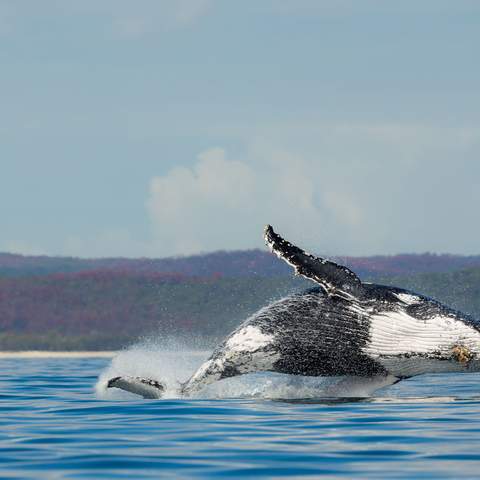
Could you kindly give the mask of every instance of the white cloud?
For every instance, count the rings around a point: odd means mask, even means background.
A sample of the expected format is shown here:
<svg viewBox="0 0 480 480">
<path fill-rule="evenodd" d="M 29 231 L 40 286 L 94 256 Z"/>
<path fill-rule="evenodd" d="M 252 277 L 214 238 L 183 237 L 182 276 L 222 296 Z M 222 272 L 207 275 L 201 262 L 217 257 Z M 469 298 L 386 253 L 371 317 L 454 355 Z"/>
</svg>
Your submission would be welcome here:
<svg viewBox="0 0 480 480">
<path fill-rule="evenodd" d="M 217 148 L 202 153 L 193 168 L 179 167 L 163 176 L 152 178 L 147 205 L 154 233 L 153 249 L 160 255 L 182 254 L 208 250 L 245 248 L 261 246 L 261 232 L 265 223 L 271 223 L 288 237 L 312 250 L 330 254 L 367 254 L 424 251 L 473 253 L 478 251 L 478 229 L 474 218 L 480 197 L 475 179 L 480 173 L 477 157 L 480 152 L 480 129 L 423 126 L 419 125 L 314 125 L 295 140 L 295 134 L 280 131 L 263 135 L 262 142 L 252 142 L 243 159 L 229 159 L 224 150 Z"/>
<path fill-rule="evenodd" d="M 63 254 L 81 256 L 156 256 L 181 255 L 223 249 L 227 250 L 262 247 L 262 229 L 266 223 L 271 223 L 288 238 L 312 251 L 328 255 L 341 254 L 358 255 L 426 251 L 460 253 L 478 253 L 479 230 L 476 219 L 480 196 L 478 181 L 480 174 L 480 128 L 392 124 L 313 124 L 265 128 L 257 132 L 259 140 L 246 141 L 246 152 L 233 158 L 222 148 L 211 148 L 199 154 L 192 166 L 177 166 L 163 175 L 153 177 L 149 183 L 146 210 L 152 229 L 150 238 L 137 238 L 125 229 L 110 229 L 90 235 L 69 237 L 64 244 Z M 17 243 L 6 250 L 25 253 L 44 253 L 39 249 Z"/>
<path fill-rule="evenodd" d="M 150 195 L 147 205 L 154 231 L 155 243 L 159 253 L 171 255 L 184 254 L 221 249 L 238 249 L 262 246 L 262 229 L 268 222 L 278 226 L 285 233 L 301 232 L 313 225 L 312 233 L 317 236 L 324 222 L 323 204 L 315 201 L 316 179 L 311 175 L 310 168 L 303 159 L 284 151 L 257 152 L 252 156 L 241 161 L 227 159 L 224 149 L 214 148 L 199 155 L 197 163 L 191 168 L 182 167 L 173 169 L 165 176 L 152 178 L 150 189 Z M 343 219 L 344 223 L 357 222 L 355 206 L 346 197 L 341 202 L 332 206 L 333 211 L 347 212 Z"/>
</svg>

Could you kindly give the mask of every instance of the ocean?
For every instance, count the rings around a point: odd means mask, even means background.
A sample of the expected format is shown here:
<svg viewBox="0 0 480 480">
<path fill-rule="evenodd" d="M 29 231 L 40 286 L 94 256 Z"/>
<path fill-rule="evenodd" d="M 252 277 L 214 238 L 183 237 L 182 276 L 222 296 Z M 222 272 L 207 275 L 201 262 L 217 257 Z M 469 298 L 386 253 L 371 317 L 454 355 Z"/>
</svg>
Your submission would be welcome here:
<svg viewBox="0 0 480 480">
<path fill-rule="evenodd" d="M 196 478 L 394 478 L 480 478 L 480 374 L 448 374 L 419 376 L 382 389 L 368 397 L 358 394 L 324 398 L 319 380 L 260 375 L 219 382 L 200 397 L 185 400 L 175 395 L 175 382 L 184 379 L 201 361 L 205 353 L 176 351 L 166 354 L 149 347 L 137 347 L 121 353 L 115 358 L 0 358 L 0 478 L 64 479 L 153 478 L 185 479 Z M 109 376 L 123 370 L 127 373 L 155 374 L 174 384 L 164 400 L 145 400 L 115 389 L 104 389 Z"/>
</svg>

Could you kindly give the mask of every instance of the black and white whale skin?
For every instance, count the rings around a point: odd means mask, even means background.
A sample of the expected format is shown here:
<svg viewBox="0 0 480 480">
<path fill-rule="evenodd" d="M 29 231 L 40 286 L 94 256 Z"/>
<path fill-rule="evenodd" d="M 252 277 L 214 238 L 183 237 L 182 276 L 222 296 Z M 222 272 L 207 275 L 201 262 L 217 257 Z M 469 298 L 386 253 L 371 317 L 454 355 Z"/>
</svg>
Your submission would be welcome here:
<svg viewBox="0 0 480 480">
<path fill-rule="evenodd" d="M 265 371 L 307 376 L 345 376 L 376 380 L 383 386 L 418 374 L 438 372 L 468 372 L 480 370 L 480 322 L 424 296 L 402 289 L 363 282 L 348 268 L 309 254 L 280 237 L 269 225 L 265 230 L 265 241 L 274 253 L 293 267 L 296 273 L 316 283 L 316 287 L 282 299 L 263 308 L 249 318 L 225 339 L 216 349 L 211 356 L 179 390 L 183 396 L 193 395 L 212 382 L 239 375 Z M 134 377 L 117 377 L 108 381 L 108 387 L 117 387 L 149 398 L 162 396 L 165 386 L 158 381 Z"/>
</svg>

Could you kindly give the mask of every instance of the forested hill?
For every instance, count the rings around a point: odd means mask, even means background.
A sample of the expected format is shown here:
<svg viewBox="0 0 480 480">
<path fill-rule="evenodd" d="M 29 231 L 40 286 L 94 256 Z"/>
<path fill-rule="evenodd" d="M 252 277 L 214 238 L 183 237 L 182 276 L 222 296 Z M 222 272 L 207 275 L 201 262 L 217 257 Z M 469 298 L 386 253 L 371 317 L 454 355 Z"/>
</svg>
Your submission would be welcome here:
<svg viewBox="0 0 480 480">
<path fill-rule="evenodd" d="M 116 349 L 134 342 L 143 335 L 152 335 L 156 338 L 171 337 L 187 337 L 196 341 L 201 339 L 212 345 L 260 307 L 282 296 L 311 285 L 308 281 L 296 278 L 291 275 L 265 277 L 261 276 L 225 277 L 196 277 L 128 272 L 98 271 L 15 277 L 0 276 L 0 350 L 31 349 Z M 406 276 L 386 276 L 381 279 L 382 283 L 401 286 L 426 294 L 480 318 L 480 268 L 444 273 L 431 273 Z"/>
<path fill-rule="evenodd" d="M 289 267 L 265 250 L 222 251 L 200 255 L 184 257 L 153 259 L 142 258 L 138 259 L 115 258 L 97 259 L 85 259 L 66 257 L 26 256 L 0 253 L 0 276 L 20 276 L 43 275 L 55 273 L 71 273 L 85 271 L 109 271 L 153 274 L 162 273 L 173 273 L 196 277 L 222 276 L 227 277 L 260 276 L 266 277 L 286 275 L 290 273 Z M 427 253 L 425 254 L 408 254 L 389 256 L 357 257 L 334 257 L 333 260 L 345 264 L 357 272 L 360 276 L 405 275 L 420 273 L 447 272 L 480 266 L 480 256 L 439 255 Z"/>
<path fill-rule="evenodd" d="M 275 299 L 313 284 L 293 276 L 290 267 L 266 251 L 253 250 L 233 252 L 219 252 L 188 257 L 160 259 L 85 259 L 50 257 L 30 257 L 0 253 L 0 349 L 116 349 L 135 341 L 142 335 L 187 337 L 213 344 L 257 309 Z M 365 258 L 340 258 L 340 262 L 348 265 L 364 279 L 405 287 L 431 296 L 480 318 L 480 257 L 425 254 L 369 257 Z"/>
</svg>

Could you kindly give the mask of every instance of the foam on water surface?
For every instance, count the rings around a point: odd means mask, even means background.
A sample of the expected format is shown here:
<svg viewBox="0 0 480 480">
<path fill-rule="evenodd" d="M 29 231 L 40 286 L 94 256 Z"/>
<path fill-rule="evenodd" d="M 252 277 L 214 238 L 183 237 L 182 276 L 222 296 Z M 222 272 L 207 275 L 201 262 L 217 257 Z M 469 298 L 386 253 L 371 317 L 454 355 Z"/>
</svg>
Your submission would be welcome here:
<svg viewBox="0 0 480 480">
<path fill-rule="evenodd" d="M 187 380 L 200 364 L 209 356 L 210 352 L 205 350 L 193 350 L 190 346 L 175 340 L 158 341 L 154 340 L 146 340 L 121 351 L 113 358 L 108 366 L 100 375 L 95 388 L 97 396 L 104 399 L 125 398 L 131 398 L 133 395 L 115 388 L 107 389 L 107 383 L 109 379 L 119 376 L 127 376 L 147 378 L 160 381 L 166 385 L 167 389 L 163 396 L 165 398 L 178 398 L 178 391 L 181 383 Z"/>
</svg>

